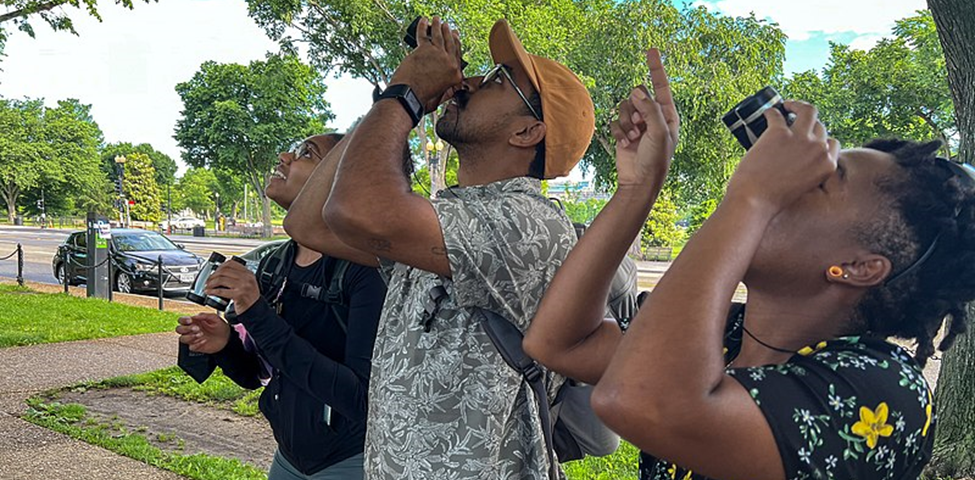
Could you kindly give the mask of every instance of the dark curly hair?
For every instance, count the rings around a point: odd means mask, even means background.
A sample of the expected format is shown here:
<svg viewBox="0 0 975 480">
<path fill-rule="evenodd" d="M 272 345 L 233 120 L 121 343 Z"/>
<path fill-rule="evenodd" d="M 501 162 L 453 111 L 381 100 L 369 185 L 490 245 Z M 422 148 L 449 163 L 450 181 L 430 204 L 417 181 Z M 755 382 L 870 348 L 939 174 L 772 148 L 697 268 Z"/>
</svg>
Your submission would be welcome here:
<svg viewBox="0 0 975 480">
<path fill-rule="evenodd" d="M 965 305 L 975 298 L 975 186 L 967 179 L 960 176 L 935 155 L 942 144 L 937 141 L 922 143 L 892 139 L 872 141 L 863 147 L 891 154 L 900 167 L 899 172 L 877 182 L 880 190 L 892 202 L 887 214 L 858 229 L 857 236 L 867 248 L 888 258 L 892 264 L 892 273 L 885 282 L 867 292 L 857 306 L 854 319 L 858 327 L 875 335 L 915 339 L 917 343 L 915 358 L 922 367 L 934 352 L 934 339 L 941 329 L 946 319 L 950 319 L 949 329 L 938 347 L 942 352 L 950 347 L 958 335 L 966 331 L 968 318 Z"/>
</svg>

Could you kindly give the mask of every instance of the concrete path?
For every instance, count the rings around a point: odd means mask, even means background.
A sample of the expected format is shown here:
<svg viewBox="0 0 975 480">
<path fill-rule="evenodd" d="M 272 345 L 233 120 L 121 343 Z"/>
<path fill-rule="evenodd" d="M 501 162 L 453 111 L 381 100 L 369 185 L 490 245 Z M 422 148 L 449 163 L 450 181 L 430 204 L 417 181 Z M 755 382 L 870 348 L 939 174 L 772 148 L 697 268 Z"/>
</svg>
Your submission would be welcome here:
<svg viewBox="0 0 975 480">
<path fill-rule="evenodd" d="M 26 407 L 24 400 L 37 392 L 88 380 L 100 380 L 116 376 L 151 371 L 176 364 L 177 338 L 174 332 L 0 349 L 0 480 L 58 480 L 117 479 L 178 480 L 182 477 L 34 425 L 20 419 Z"/>
</svg>

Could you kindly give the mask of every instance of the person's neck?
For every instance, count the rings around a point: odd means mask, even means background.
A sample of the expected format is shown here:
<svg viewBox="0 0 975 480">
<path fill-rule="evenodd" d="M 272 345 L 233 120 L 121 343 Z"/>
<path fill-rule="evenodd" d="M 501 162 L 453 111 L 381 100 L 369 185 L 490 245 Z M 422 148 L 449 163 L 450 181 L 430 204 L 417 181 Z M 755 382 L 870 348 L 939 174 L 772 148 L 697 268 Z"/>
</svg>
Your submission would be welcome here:
<svg viewBox="0 0 975 480">
<path fill-rule="evenodd" d="M 506 145 L 495 146 L 481 145 L 468 145 L 456 147 L 459 159 L 458 177 L 458 184 L 463 187 L 489 184 L 495 182 L 512 178 L 527 176 L 528 170 L 531 160 L 525 151 L 511 148 Z"/>
<path fill-rule="evenodd" d="M 850 309 L 827 292 L 810 296 L 793 295 L 795 296 L 770 295 L 759 289 L 749 288 L 747 306 L 745 311 L 744 328 L 740 352 L 731 364 L 736 367 L 743 367 L 785 363 L 800 349 L 841 335 L 849 321 Z"/>
<path fill-rule="evenodd" d="M 297 250 L 294 259 L 295 264 L 301 267 L 306 267 L 316 262 L 322 257 L 322 253 L 311 249 L 300 244 L 296 243 Z"/>
</svg>

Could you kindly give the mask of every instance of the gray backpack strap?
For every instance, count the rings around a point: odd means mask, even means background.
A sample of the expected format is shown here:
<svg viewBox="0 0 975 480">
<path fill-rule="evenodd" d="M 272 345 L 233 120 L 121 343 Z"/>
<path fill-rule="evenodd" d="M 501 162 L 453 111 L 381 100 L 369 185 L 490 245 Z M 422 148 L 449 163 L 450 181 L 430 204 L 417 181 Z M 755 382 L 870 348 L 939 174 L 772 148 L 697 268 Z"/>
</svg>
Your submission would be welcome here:
<svg viewBox="0 0 975 480">
<path fill-rule="evenodd" d="M 534 360 L 525 353 L 522 347 L 523 334 L 516 326 L 496 313 L 484 309 L 478 308 L 476 312 L 481 315 L 483 328 L 507 364 L 520 373 L 533 391 L 538 409 L 550 466 L 549 474 L 552 480 L 559 480 L 558 468 L 554 452 L 552 419 L 544 379 L 544 372 Z"/>
</svg>

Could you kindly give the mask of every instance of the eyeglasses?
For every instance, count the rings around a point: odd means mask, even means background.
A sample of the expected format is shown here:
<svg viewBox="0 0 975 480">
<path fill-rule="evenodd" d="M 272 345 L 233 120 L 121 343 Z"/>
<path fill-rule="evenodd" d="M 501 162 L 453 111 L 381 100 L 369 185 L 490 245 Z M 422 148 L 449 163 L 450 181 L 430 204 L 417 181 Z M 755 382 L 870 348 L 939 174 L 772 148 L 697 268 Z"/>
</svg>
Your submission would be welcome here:
<svg viewBox="0 0 975 480">
<path fill-rule="evenodd" d="M 293 160 L 308 159 L 314 159 L 314 153 L 311 148 L 309 142 L 304 140 L 295 143 L 289 150 L 289 153 L 293 156 Z"/>
<path fill-rule="evenodd" d="M 512 78 L 509 67 L 503 64 L 497 64 L 487 72 L 483 77 L 480 86 L 482 86 L 489 82 L 493 82 L 499 85 L 502 85 L 502 76 L 508 80 L 513 87 L 515 91 L 536 119 L 540 121 L 543 120 L 541 116 L 530 103 L 527 97 Z"/>
<path fill-rule="evenodd" d="M 954 162 L 944 157 L 936 157 L 937 163 L 947 169 L 970 189 L 975 189 L 975 167 L 965 163 Z M 932 241 L 930 245 L 925 252 L 921 255 L 910 265 L 895 275 L 892 276 L 884 282 L 884 287 L 906 276 L 918 268 L 933 255 L 942 233 L 938 233 Z M 956 207 L 953 217 L 957 218 L 961 211 L 961 207 Z"/>
</svg>

